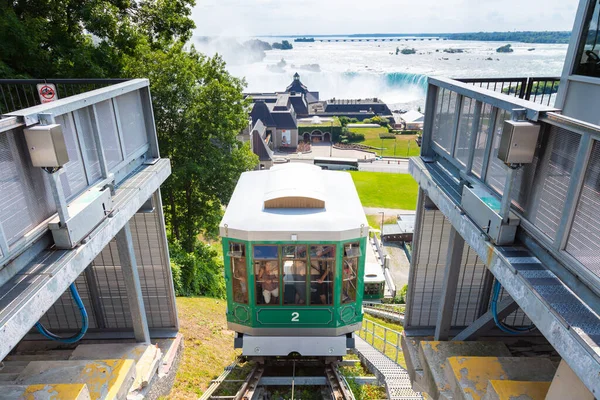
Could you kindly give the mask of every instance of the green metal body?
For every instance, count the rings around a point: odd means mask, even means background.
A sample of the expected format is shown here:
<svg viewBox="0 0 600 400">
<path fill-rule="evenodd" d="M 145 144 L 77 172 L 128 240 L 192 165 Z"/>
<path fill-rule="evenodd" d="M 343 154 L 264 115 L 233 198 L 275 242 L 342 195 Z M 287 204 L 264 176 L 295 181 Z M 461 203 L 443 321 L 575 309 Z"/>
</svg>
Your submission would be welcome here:
<svg viewBox="0 0 600 400">
<path fill-rule="evenodd" d="M 329 332 L 333 335 L 334 329 L 362 322 L 362 304 L 364 292 L 364 276 L 366 244 L 366 238 L 360 238 L 339 242 L 307 241 L 291 241 L 287 242 L 273 241 L 250 242 L 223 237 L 222 241 L 225 267 L 225 277 L 227 289 L 227 321 L 235 326 L 247 327 L 249 332 L 253 329 L 263 332 L 267 329 L 293 329 L 299 336 L 311 336 L 311 330 L 322 336 L 324 332 Z M 257 304 L 257 299 L 256 284 L 252 246 L 256 245 L 336 245 L 333 297 L 333 305 L 317 305 L 283 304 L 283 295 L 279 295 L 279 304 Z M 344 244 L 359 242 L 361 253 L 358 262 L 358 270 L 356 292 L 356 301 L 342 304 L 342 270 L 343 248 Z M 248 290 L 248 304 L 244 304 L 235 302 L 233 292 L 231 258 L 228 254 L 231 242 L 246 245 L 246 266 Z M 283 288 L 283 274 L 279 273 L 279 286 Z M 310 288 L 309 274 L 307 274 L 307 288 Z M 310 255 L 307 254 L 307 262 L 310 266 Z M 281 265 L 281 259 L 281 250 L 278 257 Z"/>
</svg>

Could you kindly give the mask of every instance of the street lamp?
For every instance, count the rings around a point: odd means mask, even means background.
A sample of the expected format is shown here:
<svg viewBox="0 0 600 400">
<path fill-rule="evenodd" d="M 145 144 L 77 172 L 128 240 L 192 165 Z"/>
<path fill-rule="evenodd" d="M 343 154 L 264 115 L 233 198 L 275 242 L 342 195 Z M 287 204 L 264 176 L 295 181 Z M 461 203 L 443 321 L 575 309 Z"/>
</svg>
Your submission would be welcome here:
<svg viewBox="0 0 600 400">
<path fill-rule="evenodd" d="M 379 212 L 380 215 L 381 213 L 381 224 L 380 229 L 381 235 L 383 235 L 383 231 L 384 217 L 384 212 Z"/>
</svg>

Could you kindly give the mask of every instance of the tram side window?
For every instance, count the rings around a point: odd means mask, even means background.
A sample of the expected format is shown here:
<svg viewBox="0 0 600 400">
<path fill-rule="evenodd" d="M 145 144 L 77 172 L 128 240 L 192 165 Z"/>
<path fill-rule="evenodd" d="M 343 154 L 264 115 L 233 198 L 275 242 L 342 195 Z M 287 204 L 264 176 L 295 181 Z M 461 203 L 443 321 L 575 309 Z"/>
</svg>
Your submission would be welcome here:
<svg viewBox="0 0 600 400">
<path fill-rule="evenodd" d="M 335 267 L 335 246 L 331 245 L 315 245 L 310 247 L 310 303 L 313 305 L 333 305 L 333 300 L 334 277 Z"/>
<path fill-rule="evenodd" d="M 247 266 L 245 245 L 238 243 L 230 243 L 230 248 L 229 252 L 232 281 L 233 301 L 239 303 L 248 304 Z"/>
<path fill-rule="evenodd" d="M 256 285 L 255 295 L 257 304 L 279 305 L 280 290 L 278 246 L 274 245 L 256 245 L 254 248 L 254 269 Z"/>
<path fill-rule="evenodd" d="M 302 305 L 306 304 L 306 291 L 307 287 L 306 283 L 307 269 L 307 245 L 283 245 L 282 250 L 283 278 L 283 304 L 289 304 Z"/>
<path fill-rule="evenodd" d="M 357 288 L 358 266 L 359 257 L 361 255 L 359 243 L 350 243 L 344 245 L 344 254 L 342 264 L 342 281 L 341 304 L 356 302 Z"/>
</svg>

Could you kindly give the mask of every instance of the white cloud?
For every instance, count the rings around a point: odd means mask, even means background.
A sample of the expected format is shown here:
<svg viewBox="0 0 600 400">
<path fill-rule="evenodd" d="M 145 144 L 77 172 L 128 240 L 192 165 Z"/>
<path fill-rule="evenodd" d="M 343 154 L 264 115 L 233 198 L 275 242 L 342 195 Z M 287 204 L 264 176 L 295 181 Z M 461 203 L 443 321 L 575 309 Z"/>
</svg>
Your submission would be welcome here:
<svg viewBox="0 0 600 400">
<path fill-rule="evenodd" d="M 192 17 L 196 24 L 195 34 L 199 36 L 225 35 L 230 36 L 287 35 L 318 34 L 367 33 L 440 33 L 486 31 L 537 30 L 571 30 L 578 2 L 577 0 L 386 0 L 373 1 L 355 0 L 200 0 L 194 9 Z"/>
</svg>

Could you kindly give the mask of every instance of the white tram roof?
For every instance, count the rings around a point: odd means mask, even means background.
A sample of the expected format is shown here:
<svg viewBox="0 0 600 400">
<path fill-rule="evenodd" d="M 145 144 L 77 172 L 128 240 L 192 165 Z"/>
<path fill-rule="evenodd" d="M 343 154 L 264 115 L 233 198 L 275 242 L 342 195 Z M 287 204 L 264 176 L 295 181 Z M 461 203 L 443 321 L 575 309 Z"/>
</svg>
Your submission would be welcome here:
<svg viewBox="0 0 600 400">
<path fill-rule="evenodd" d="M 245 172 L 240 177 L 220 225 L 220 236 L 252 241 L 318 241 L 338 241 L 367 237 L 369 227 L 351 175 L 347 172 L 323 170 L 317 166 L 300 163 L 289 163 L 275 166 L 269 170 Z"/>
<path fill-rule="evenodd" d="M 379 263 L 367 262 L 365 265 L 365 270 L 364 283 L 370 283 L 381 282 L 385 280 L 382 267 Z"/>
</svg>

